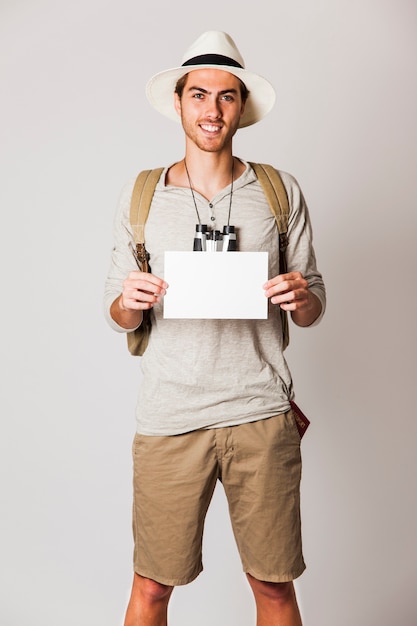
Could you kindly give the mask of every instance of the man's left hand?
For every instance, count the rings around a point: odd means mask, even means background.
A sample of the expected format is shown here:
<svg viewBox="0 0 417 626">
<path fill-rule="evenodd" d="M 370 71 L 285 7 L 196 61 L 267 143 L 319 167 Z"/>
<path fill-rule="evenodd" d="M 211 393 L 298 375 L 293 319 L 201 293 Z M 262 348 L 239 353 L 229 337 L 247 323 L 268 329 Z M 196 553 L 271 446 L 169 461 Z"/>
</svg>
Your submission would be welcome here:
<svg viewBox="0 0 417 626">
<path fill-rule="evenodd" d="M 305 326 L 312 324 L 321 312 L 321 304 L 317 297 L 309 290 L 307 281 L 300 272 L 292 272 L 284 274 L 278 275 L 270 279 L 263 286 L 266 297 L 270 298 L 272 303 L 278 305 L 285 311 L 290 311 L 294 322 L 298 325 Z"/>
</svg>

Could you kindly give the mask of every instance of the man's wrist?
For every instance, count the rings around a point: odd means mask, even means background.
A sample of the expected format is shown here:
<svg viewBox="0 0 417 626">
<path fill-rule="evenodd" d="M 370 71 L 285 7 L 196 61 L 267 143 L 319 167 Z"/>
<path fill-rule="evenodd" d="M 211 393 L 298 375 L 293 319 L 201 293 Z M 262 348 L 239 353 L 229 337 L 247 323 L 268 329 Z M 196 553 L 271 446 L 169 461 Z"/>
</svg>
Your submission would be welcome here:
<svg viewBox="0 0 417 626">
<path fill-rule="evenodd" d="M 116 323 L 123 328 L 128 329 L 128 330 L 137 328 L 142 323 L 143 317 L 143 312 L 140 310 L 134 310 L 126 308 L 123 304 L 122 293 L 113 303 L 111 307 L 110 312 L 111 316 Z"/>
</svg>

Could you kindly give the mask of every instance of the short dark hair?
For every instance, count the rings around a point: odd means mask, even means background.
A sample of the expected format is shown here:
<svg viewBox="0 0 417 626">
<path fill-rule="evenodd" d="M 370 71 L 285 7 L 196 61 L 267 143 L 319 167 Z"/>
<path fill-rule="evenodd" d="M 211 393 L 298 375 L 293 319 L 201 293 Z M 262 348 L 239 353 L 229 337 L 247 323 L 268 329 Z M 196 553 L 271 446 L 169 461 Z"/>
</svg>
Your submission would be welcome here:
<svg viewBox="0 0 417 626">
<path fill-rule="evenodd" d="M 174 92 L 178 95 L 181 100 L 183 92 L 189 74 L 188 72 L 177 81 Z M 245 84 L 242 80 L 237 77 L 239 81 L 240 87 L 240 91 L 243 104 L 246 102 L 248 98 L 250 93 Z"/>
</svg>

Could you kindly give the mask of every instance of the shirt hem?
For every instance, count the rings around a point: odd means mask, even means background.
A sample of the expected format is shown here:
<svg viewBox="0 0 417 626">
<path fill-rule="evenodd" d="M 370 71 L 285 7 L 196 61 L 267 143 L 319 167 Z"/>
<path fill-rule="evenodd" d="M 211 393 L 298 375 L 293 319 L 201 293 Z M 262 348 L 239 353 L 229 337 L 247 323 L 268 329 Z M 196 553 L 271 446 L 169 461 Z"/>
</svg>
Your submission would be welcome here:
<svg viewBox="0 0 417 626">
<path fill-rule="evenodd" d="M 261 416 L 258 415 L 249 417 L 245 419 L 230 420 L 214 424 L 202 425 L 195 428 L 188 426 L 172 430 L 154 431 L 141 427 L 140 423 L 137 422 L 136 433 L 145 436 L 173 436 L 185 434 L 202 430 L 208 430 L 231 427 L 247 424 L 262 420 L 269 419 L 278 415 L 283 414 L 290 410 L 291 406 L 288 400 L 288 404 L 285 404 L 273 411 L 267 413 Z"/>
</svg>

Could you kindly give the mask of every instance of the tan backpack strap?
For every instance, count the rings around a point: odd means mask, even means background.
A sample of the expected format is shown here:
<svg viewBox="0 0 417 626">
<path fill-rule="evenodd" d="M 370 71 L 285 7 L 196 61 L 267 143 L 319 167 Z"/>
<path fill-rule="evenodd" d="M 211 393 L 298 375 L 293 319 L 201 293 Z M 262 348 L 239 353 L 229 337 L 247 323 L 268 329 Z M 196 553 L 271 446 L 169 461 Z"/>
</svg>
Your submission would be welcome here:
<svg viewBox="0 0 417 626">
<path fill-rule="evenodd" d="M 130 206 L 130 222 L 136 247 L 135 254 L 138 265 L 142 272 L 150 272 L 148 261 L 149 256 L 146 251 L 144 233 L 145 226 L 156 185 L 164 168 L 158 168 L 151 170 L 145 170 L 139 173 L 135 182 L 132 194 Z"/>
<path fill-rule="evenodd" d="M 270 165 L 264 164 L 250 163 L 255 172 L 264 192 L 271 210 L 276 220 L 279 236 L 279 265 L 281 274 L 287 272 L 287 266 L 285 253 L 288 243 L 288 239 L 287 235 L 289 215 L 289 203 L 287 193 L 281 177 L 275 168 Z M 288 314 L 281 308 L 280 312 L 283 340 L 283 346 L 284 350 L 288 346 L 289 340 L 289 333 Z"/>
<path fill-rule="evenodd" d="M 289 203 L 287 193 L 281 177 L 275 168 L 270 165 L 264 164 L 250 163 L 256 174 L 258 179 L 262 186 L 271 210 L 275 217 L 279 234 L 280 261 L 281 273 L 286 273 L 285 251 L 288 244 L 287 232 L 288 228 L 289 212 Z"/>
<path fill-rule="evenodd" d="M 289 210 L 289 205 L 287 193 L 281 177 L 275 168 L 270 165 L 264 164 L 250 163 L 254 170 L 266 196 L 271 209 L 276 219 L 279 233 L 286 233 L 288 228 Z"/>
<path fill-rule="evenodd" d="M 130 221 L 134 238 L 136 244 L 140 243 L 144 244 L 144 229 L 156 185 L 164 168 L 158 168 L 151 170 L 143 170 L 137 177 L 132 194 L 130 208 Z"/>
</svg>

